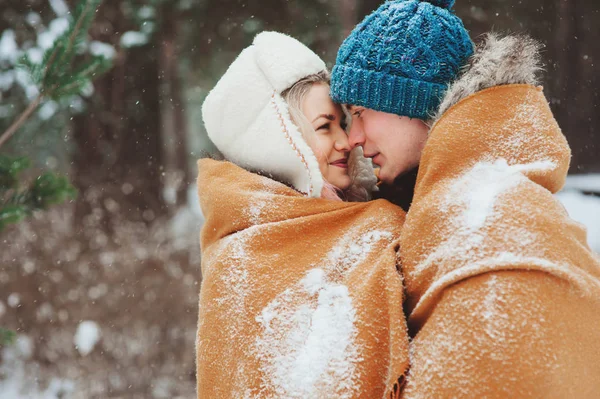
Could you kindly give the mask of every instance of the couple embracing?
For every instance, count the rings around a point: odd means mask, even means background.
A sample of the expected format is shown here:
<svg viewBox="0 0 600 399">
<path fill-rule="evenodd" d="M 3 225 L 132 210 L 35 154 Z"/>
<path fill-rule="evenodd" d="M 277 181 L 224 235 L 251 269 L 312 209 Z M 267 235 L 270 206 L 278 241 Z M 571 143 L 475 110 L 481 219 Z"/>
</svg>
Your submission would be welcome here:
<svg viewBox="0 0 600 399">
<path fill-rule="evenodd" d="M 587 247 L 584 227 L 572 221 L 551 194 L 561 189 L 570 163 L 570 150 L 538 85 L 539 46 L 527 37 L 487 35 L 475 48 L 460 19 L 452 12 L 453 0 L 390 0 L 364 19 L 341 45 L 331 75 L 320 57 L 295 39 L 276 32 L 263 32 L 240 54 L 207 97 L 202 110 L 208 134 L 226 160 L 199 160 L 199 197 L 206 220 L 201 235 L 203 281 L 200 293 L 197 351 L 198 398 L 596 398 L 600 390 L 600 259 Z M 392 196 L 410 192 L 410 208 Z M 370 200 L 381 193 L 391 193 L 391 198 Z M 416 182 L 406 178 L 415 173 Z"/>
</svg>

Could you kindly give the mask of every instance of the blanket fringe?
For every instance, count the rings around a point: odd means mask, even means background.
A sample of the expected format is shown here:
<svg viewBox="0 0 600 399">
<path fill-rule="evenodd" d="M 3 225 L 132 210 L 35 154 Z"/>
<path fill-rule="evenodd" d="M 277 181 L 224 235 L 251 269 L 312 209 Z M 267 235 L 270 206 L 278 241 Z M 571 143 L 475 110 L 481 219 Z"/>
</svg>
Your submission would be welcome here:
<svg viewBox="0 0 600 399">
<path fill-rule="evenodd" d="M 401 375 L 396 382 L 390 392 L 389 398 L 392 399 L 400 399 L 400 395 L 404 387 L 405 381 L 405 376 Z"/>
</svg>

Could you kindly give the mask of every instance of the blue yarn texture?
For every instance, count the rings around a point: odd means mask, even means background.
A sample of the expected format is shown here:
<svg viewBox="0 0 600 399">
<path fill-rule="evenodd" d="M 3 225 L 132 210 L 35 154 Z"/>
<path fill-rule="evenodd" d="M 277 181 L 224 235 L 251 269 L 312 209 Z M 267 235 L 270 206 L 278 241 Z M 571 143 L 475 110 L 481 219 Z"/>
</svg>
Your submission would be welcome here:
<svg viewBox="0 0 600 399">
<path fill-rule="evenodd" d="M 362 106 L 379 111 L 426 120 L 436 111 L 446 90 L 473 53 L 473 44 L 461 20 L 450 10 L 455 0 L 433 0 L 429 2 L 414 0 L 392 0 L 386 2 L 362 21 L 343 42 L 338 52 L 336 63 L 332 71 L 331 92 L 333 100 L 339 103 Z M 433 3 L 447 6 L 448 8 L 438 6 Z"/>
</svg>

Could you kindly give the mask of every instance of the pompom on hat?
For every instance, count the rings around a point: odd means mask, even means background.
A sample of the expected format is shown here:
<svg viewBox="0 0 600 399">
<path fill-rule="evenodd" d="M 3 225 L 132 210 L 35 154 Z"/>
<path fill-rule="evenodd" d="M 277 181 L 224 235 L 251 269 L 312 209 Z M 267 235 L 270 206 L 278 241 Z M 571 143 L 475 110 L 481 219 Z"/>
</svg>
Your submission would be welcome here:
<svg viewBox="0 0 600 399">
<path fill-rule="evenodd" d="M 317 159 L 290 117 L 287 104 L 281 96 L 282 92 L 303 78 L 326 70 L 326 66 L 319 56 L 294 38 L 275 32 L 262 32 L 255 37 L 252 45 L 243 50 L 209 94 L 202 106 L 203 119 L 209 138 L 228 160 L 248 170 L 266 172 L 279 180 L 290 184 L 299 191 L 313 197 L 320 197 L 324 184 Z"/>
<path fill-rule="evenodd" d="M 391 0 L 386 2 L 361 22 L 342 43 L 332 72 L 331 93 L 333 100 L 339 103 L 362 106 L 379 111 L 426 120 L 438 109 L 443 94 L 473 53 L 473 44 L 461 20 L 451 11 L 455 0 Z"/>
</svg>

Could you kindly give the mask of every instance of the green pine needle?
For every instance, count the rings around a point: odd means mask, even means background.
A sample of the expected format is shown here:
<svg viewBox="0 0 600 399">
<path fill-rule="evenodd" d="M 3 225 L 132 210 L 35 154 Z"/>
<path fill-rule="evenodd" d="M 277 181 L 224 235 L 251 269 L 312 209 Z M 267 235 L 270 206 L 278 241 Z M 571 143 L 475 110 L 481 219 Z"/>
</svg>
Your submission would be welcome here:
<svg viewBox="0 0 600 399">
<path fill-rule="evenodd" d="M 26 158 L 12 158 L 0 155 L 0 231 L 10 224 L 18 223 L 34 211 L 46 209 L 51 206 L 76 197 L 77 192 L 66 177 L 58 175 L 52 172 L 46 172 L 39 176 L 27 189 L 20 189 L 20 183 L 18 174 L 30 166 L 30 161 Z"/>
<path fill-rule="evenodd" d="M 2 328 L 0 328 L 0 347 L 6 346 L 11 344 L 14 343 L 16 337 L 16 333 L 12 331 Z"/>
<path fill-rule="evenodd" d="M 112 60 L 99 56 L 91 57 L 91 60 L 85 61 L 77 67 L 73 65 L 79 49 L 85 46 L 88 31 L 102 0 L 82 0 L 77 4 L 68 29 L 54 42 L 53 46 L 45 51 L 41 63 L 35 63 L 26 55 L 20 61 L 19 67 L 26 69 L 29 73 L 33 82 L 39 87 L 40 92 L 56 100 L 62 97 L 80 93 L 90 80 L 109 70 L 112 66 Z"/>
</svg>

